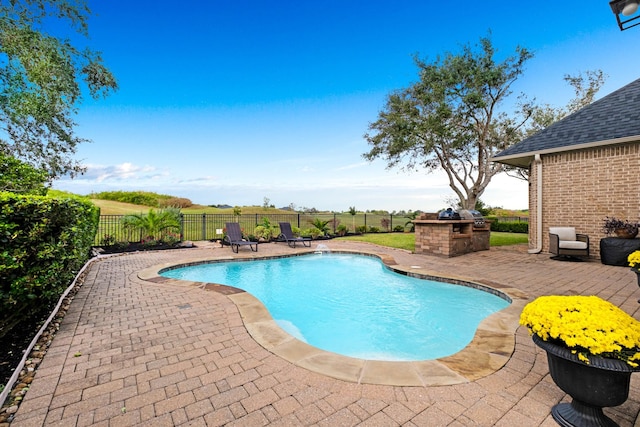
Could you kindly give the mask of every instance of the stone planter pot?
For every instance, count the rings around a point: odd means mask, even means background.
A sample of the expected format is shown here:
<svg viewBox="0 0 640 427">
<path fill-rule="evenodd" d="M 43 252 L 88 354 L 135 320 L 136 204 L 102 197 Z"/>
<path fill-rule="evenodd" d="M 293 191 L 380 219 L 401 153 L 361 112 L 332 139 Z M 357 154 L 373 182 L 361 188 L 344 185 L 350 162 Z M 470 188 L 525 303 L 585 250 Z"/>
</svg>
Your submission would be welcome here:
<svg viewBox="0 0 640 427">
<path fill-rule="evenodd" d="M 606 407 L 617 406 L 625 402 L 628 397 L 631 374 L 640 368 L 633 368 L 623 361 L 592 356 L 589 357 L 590 364 L 584 363 L 566 347 L 542 340 L 537 335 L 533 335 L 533 342 L 546 351 L 548 360 L 550 374 L 557 386 L 572 397 L 572 403 L 562 403 L 555 405 L 552 409 L 552 416 L 559 425 L 568 427 L 573 426 L 587 427 L 592 426 L 601 426 L 614 427 L 619 425 L 603 413 L 602 408 Z"/>
<path fill-rule="evenodd" d="M 638 233 L 638 231 L 636 228 L 635 232 L 631 232 L 624 228 L 622 228 L 614 230 L 615 235 L 620 238 L 632 239 L 636 237 Z"/>
</svg>

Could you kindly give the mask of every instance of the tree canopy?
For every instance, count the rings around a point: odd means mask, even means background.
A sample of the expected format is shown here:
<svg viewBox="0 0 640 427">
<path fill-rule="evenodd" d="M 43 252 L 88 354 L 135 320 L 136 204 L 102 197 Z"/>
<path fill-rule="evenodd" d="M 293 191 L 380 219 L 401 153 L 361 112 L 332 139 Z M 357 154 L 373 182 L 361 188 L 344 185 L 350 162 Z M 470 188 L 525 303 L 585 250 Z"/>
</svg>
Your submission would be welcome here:
<svg viewBox="0 0 640 427">
<path fill-rule="evenodd" d="M 45 171 L 36 168 L 11 156 L 4 155 L 0 152 L 0 181 L 0 191 L 11 192 L 21 194 L 46 195 L 48 190 L 47 184 L 48 182 L 48 175 Z"/>
<path fill-rule="evenodd" d="M 554 123 L 592 103 L 595 96 L 606 80 L 606 76 L 602 70 L 590 70 L 583 74 L 572 75 L 566 74 L 563 79 L 573 88 L 575 95 L 565 107 L 554 107 L 549 104 L 533 105 L 532 110 L 531 119 L 527 125 L 523 137 L 527 137 L 532 135 Z"/>
<path fill-rule="evenodd" d="M 82 171 L 82 166 L 72 158 L 78 144 L 88 141 L 75 134 L 74 115 L 86 89 L 92 98 L 99 98 L 117 89 L 117 81 L 103 63 L 100 53 L 77 44 L 88 36 L 87 21 L 90 11 L 83 0 L 0 0 L 0 151 L 47 171 L 51 179 L 68 173 L 72 175 Z M 64 34 L 58 35 L 45 29 L 53 29 Z"/>
<path fill-rule="evenodd" d="M 517 141 L 519 131 L 530 114 L 530 105 L 519 101 L 517 112 L 510 115 L 500 111 L 501 104 L 512 94 L 511 86 L 523 73 L 524 65 L 533 55 L 527 48 L 517 47 L 514 54 L 499 62 L 495 59 L 496 51 L 489 37 L 484 37 L 475 46 L 465 45 L 459 54 L 448 53 L 432 62 L 423 61 L 416 55 L 414 59 L 419 71 L 419 81 L 406 88 L 388 95 L 385 107 L 379 114 L 378 119 L 369 125 L 369 132 L 364 135 L 372 148 L 362 156 L 369 161 L 379 158 L 386 159 L 388 169 L 400 165 L 407 169 L 423 167 L 430 171 L 442 168 L 448 176 L 449 185 L 459 198 L 463 208 L 473 209 L 478 198 L 482 195 L 493 176 L 502 171 L 503 165 L 489 161 L 493 155 Z"/>
<path fill-rule="evenodd" d="M 544 129 L 554 123 L 592 103 L 596 95 L 606 80 L 606 76 L 602 70 L 589 70 L 584 75 L 581 73 L 574 75 L 565 74 L 564 79 L 574 90 L 574 96 L 565 107 L 555 107 L 547 103 L 543 104 L 532 104 L 530 117 L 525 127 L 521 129 L 521 135 L 518 140 L 522 140 Z M 513 166 L 504 165 L 504 169 L 508 176 L 528 181 L 530 170 Z"/>
</svg>

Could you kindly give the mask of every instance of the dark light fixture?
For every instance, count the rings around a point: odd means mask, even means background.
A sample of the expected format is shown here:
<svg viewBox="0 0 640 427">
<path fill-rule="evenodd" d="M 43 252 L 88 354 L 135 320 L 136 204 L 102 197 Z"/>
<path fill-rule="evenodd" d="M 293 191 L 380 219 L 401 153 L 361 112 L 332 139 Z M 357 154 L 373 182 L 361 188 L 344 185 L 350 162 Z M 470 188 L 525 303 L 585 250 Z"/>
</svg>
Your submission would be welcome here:
<svg viewBox="0 0 640 427">
<path fill-rule="evenodd" d="M 616 17 L 617 22 L 620 29 L 622 31 L 640 24 L 639 0 L 611 0 L 609 4 Z"/>
</svg>

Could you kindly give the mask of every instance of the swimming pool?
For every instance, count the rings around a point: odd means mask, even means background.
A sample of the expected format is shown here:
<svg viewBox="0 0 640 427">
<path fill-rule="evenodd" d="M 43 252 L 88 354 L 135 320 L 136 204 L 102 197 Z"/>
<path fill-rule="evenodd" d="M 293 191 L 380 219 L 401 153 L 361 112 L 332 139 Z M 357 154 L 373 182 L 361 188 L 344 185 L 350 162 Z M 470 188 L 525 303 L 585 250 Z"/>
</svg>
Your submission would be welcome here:
<svg viewBox="0 0 640 427">
<path fill-rule="evenodd" d="M 291 257 L 251 261 L 233 261 L 210 263 L 161 271 L 162 276 L 177 279 L 224 284 L 245 290 L 261 301 L 281 328 L 300 340 L 321 349 L 352 357 L 371 360 L 400 361 L 437 359 L 458 352 L 471 341 L 480 322 L 489 315 L 508 306 L 509 302 L 495 295 L 470 287 L 414 278 L 391 271 L 379 259 L 367 256 L 347 254 L 312 254 Z"/>
</svg>

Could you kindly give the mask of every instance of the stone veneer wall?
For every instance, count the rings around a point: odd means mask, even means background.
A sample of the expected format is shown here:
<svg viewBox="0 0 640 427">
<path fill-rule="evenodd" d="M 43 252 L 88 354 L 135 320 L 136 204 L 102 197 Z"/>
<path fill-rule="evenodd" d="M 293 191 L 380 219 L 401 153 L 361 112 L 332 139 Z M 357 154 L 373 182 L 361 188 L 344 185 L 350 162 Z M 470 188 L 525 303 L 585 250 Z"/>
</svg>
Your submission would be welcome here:
<svg viewBox="0 0 640 427">
<path fill-rule="evenodd" d="M 489 249 L 490 226 L 488 222 L 483 229 L 474 229 L 472 220 L 451 221 L 447 220 L 426 220 L 420 219 L 414 221 L 415 227 L 415 253 L 420 254 L 434 255 L 450 257 L 462 255 L 471 252 Z"/>
<path fill-rule="evenodd" d="M 450 241 L 449 231 L 450 223 L 441 220 L 441 224 L 434 222 L 432 226 L 426 226 L 422 225 L 422 221 L 415 221 L 415 253 L 422 254 L 429 254 L 445 256 L 450 256 L 450 250 L 451 246 Z"/>
<path fill-rule="evenodd" d="M 552 226 L 574 226 L 578 233 L 590 235 L 590 255 L 599 259 L 599 240 L 606 236 L 601 228 L 604 218 L 608 216 L 640 222 L 640 141 L 601 147 L 542 155 L 543 197 L 542 226 L 543 252 L 549 252 L 548 228 Z M 535 163 L 531 166 L 529 189 L 530 226 L 529 231 L 530 247 L 534 248 L 537 241 L 536 231 L 537 211 L 537 169 Z"/>
</svg>

